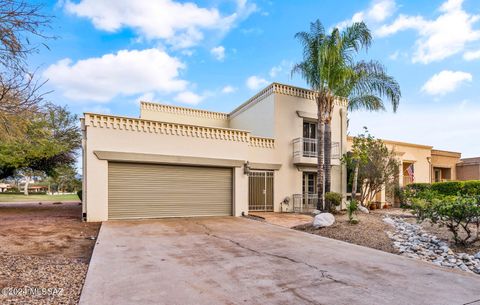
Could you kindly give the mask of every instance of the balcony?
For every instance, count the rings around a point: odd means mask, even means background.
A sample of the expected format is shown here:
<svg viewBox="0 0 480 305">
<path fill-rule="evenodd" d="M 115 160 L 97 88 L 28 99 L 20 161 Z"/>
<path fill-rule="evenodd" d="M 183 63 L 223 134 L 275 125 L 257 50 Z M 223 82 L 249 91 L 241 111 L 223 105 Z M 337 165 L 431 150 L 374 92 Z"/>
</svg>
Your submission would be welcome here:
<svg viewBox="0 0 480 305">
<path fill-rule="evenodd" d="M 317 165 L 317 139 L 305 138 L 298 138 L 293 140 L 293 163 L 296 165 Z M 332 142 L 331 159 L 331 165 L 340 165 L 340 158 L 341 154 L 339 142 Z"/>
</svg>

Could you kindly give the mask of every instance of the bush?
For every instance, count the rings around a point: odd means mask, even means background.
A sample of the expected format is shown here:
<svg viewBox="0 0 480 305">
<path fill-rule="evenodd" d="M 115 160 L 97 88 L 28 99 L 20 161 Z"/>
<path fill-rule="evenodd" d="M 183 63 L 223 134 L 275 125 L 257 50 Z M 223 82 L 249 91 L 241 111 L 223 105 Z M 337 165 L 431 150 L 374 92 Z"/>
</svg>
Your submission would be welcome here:
<svg viewBox="0 0 480 305">
<path fill-rule="evenodd" d="M 80 191 L 77 191 L 77 195 L 79 198 L 81 202 L 82 200 L 82 195 L 83 197 L 82 190 L 78 190 Z"/>
<path fill-rule="evenodd" d="M 447 227 L 452 234 L 456 244 L 469 245 L 479 240 L 480 210 L 480 197 L 470 196 L 445 196 L 442 200 L 434 199 L 430 202 L 422 199 L 414 199 L 412 206 L 419 222 L 428 220 L 435 224 Z M 476 229 L 472 228 L 471 224 L 476 224 Z"/>
<path fill-rule="evenodd" d="M 480 196 L 480 180 L 472 180 L 468 181 L 463 181 L 462 194 L 472 196 Z"/>
<path fill-rule="evenodd" d="M 325 194 L 325 202 L 328 209 L 330 213 L 336 213 L 336 208 L 341 205 L 342 199 L 342 194 L 334 192 L 328 192 L 326 193 Z"/>
<path fill-rule="evenodd" d="M 440 194 L 450 196 L 454 196 L 462 193 L 463 184 L 465 184 L 461 181 L 450 181 L 448 182 L 437 182 L 432 184 L 431 187 L 432 190 L 437 192 Z"/>
<path fill-rule="evenodd" d="M 415 192 L 420 192 L 431 189 L 431 187 L 432 185 L 428 183 L 411 183 L 413 184 L 408 184 L 405 188 Z"/>
</svg>

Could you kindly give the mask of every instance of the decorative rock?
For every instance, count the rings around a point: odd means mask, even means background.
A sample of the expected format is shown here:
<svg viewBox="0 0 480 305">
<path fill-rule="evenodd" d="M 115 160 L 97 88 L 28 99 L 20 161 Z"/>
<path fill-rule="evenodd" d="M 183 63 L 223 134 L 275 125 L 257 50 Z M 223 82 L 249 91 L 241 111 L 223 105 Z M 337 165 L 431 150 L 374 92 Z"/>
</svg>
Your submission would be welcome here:
<svg viewBox="0 0 480 305">
<path fill-rule="evenodd" d="M 335 221 L 335 220 L 334 216 L 330 213 L 321 213 L 317 215 L 316 215 L 313 221 L 313 227 L 318 228 L 323 227 L 327 227 L 333 225 L 333 224 Z"/>
<path fill-rule="evenodd" d="M 365 207 L 361 205 L 359 205 L 358 208 L 358 210 L 364 213 L 369 214 L 369 210 Z"/>
<path fill-rule="evenodd" d="M 441 267 L 453 268 L 467 272 L 480 274 L 480 252 L 474 255 L 469 255 L 466 253 L 454 253 L 450 248 L 446 242 L 442 241 L 437 237 L 427 233 L 418 225 L 408 223 L 399 218 L 392 218 L 388 216 L 382 220 L 395 228 L 395 232 L 387 232 L 387 234 L 392 241 L 395 249 L 402 255 L 431 263 Z"/>
</svg>

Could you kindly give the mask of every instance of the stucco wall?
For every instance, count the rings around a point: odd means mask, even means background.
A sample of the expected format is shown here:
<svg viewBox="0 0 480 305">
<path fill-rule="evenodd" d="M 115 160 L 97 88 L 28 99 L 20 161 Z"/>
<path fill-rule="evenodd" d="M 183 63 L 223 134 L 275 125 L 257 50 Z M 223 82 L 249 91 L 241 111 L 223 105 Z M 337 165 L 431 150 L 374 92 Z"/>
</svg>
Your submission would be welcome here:
<svg viewBox="0 0 480 305">
<path fill-rule="evenodd" d="M 102 221 L 107 220 L 108 210 L 108 161 L 100 160 L 95 156 L 94 151 L 105 151 L 158 154 L 166 155 L 199 157 L 235 160 L 248 160 L 249 146 L 247 142 L 239 142 L 220 139 L 208 139 L 177 135 L 168 135 L 156 133 L 108 128 L 104 127 L 93 127 L 86 119 L 86 132 L 87 144 L 85 148 L 85 162 L 84 166 L 86 171 L 85 190 L 86 188 L 85 201 L 87 221 Z M 235 170 L 235 215 L 239 216 L 243 212 L 248 213 L 248 205 L 246 191 L 248 185 L 243 173 L 243 167 Z"/>
<path fill-rule="evenodd" d="M 257 103 L 253 104 L 246 109 L 238 113 L 231 115 L 229 124 L 230 128 L 245 130 L 250 131 L 254 135 L 262 137 L 268 137 L 275 138 L 274 123 L 274 115 L 275 111 L 274 94 L 269 95 L 269 96 Z"/>
<path fill-rule="evenodd" d="M 460 180 L 480 180 L 480 164 L 459 164 L 456 168 L 457 175 L 457 179 Z"/>
</svg>

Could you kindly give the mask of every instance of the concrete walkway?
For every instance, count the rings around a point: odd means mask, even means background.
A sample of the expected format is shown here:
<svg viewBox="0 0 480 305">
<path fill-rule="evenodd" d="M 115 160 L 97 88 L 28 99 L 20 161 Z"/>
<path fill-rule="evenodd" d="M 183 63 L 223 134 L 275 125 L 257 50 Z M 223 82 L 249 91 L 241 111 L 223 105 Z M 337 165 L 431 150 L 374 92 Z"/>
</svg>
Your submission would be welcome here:
<svg viewBox="0 0 480 305">
<path fill-rule="evenodd" d="M 103 304 L 265 304 L 430 304 L 435 305 L 480 304 L 480 276 L 445 269 L 403 257 L 261 222 L 240 218 L 225 217 L 221 218 L 202 218 L 104 222 L 93 255 L 80 301 L 80 305 Z"/>
</svg>

